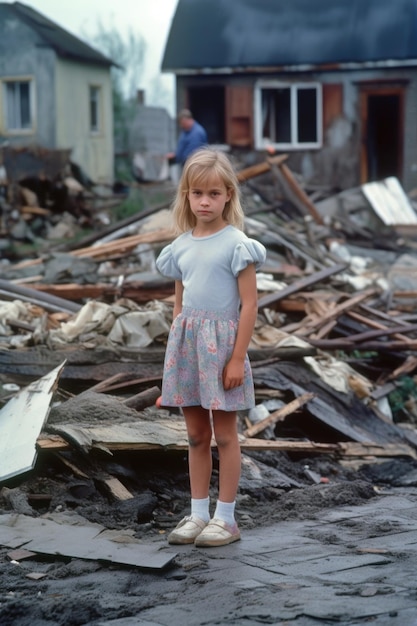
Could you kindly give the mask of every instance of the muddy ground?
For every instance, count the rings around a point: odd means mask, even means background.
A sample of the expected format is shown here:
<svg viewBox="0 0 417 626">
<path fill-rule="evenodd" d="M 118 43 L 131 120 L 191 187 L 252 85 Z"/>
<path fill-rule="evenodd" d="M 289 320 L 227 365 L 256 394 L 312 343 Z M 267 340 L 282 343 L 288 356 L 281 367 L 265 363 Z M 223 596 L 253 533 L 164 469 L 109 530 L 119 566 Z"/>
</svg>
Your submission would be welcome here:
<svg viewBox="0 0 417 626">
<path fill-rule="evenodd" d="M 105 528 L 127 530 L 146 543 L 166 545 L 166 534 L 188 510 L 188 487 L 187 458 L 184 452 L 141 452 L 117 454 L 109 461 L 101 457 L 81 460 L 79 455 L 73 458 L 92 478 L 78 479 L 50 453 L 41 453 L 33 473 L 2 486 L 0 494 L 0 507 L 3 514 L 13 511 L 36 517 L 57 515 L 64 513 L 81 516 L 87 521 L 102 524 Z M 87 560 L 36 555 L 38 556 L 12 564 L 8 555 L 11 549 L 2 547 L 0 551 L 0 626 L 70 626 L 102 624 L 112 620 L 122 620 L 114 624 L 151 624 L 146 621 L 125 621 L 130 616 L 138 616 L 143 611 L 159 604 L 175 604 L 182 585 L 195 585 L 197 590 L 205 586 L 205 552 L 193 547 L 179 554 L 167 567 L 160 570 L 141 569 Z M 376 513 L 381 490 L 413 489 L 417 481 L 417 463 L 409 459 L 395 459 L 376 464 L 366 464 L 354 471 L 346 469 L 334 458 L 323 455 L 305 458 L 269 451 L 244 454 L 241 484 L 237 504 L 237 518 L 244 538 L 245 530 L 270 526 L 281 521 L 314 519 L 325 509 L 374 502 Z M 99 472 L 108 472 L 121 478 L 135 498 L 122 502 L 114 502 L 100 489 Z M 211 494 L 213 504 L 216 496 L 217 458 L 214 451 L 214 469 Z M 193 624 L 224 623 L 201 617 L 201 621 L 195 616 Z M 47 575 L 39 580 L 31 580 L 26 576 L 33 571 Z M 363 528 L 364 537 L 373 530 Z M 73 453 L 66 453 L 69 463 Z M 171 624 L 177 624 L 174 615 Z"/>
</svg>

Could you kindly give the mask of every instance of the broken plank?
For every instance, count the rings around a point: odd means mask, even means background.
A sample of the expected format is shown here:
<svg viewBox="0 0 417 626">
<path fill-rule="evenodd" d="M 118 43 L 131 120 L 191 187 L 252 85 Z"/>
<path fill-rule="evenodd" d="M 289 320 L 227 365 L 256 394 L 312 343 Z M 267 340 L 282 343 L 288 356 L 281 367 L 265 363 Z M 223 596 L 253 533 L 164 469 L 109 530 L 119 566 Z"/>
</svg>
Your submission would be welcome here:
<svg viewBox="0 0 417 626">
<path fill-rule="evenodd" d="M 417 331 L 417 324 L 409 325 L 410 326 L 404 327 L 403 325 L 390 328 L 384 327 L 386 328 L 371 330 L 364 332 L 349 336 L 348 339 L 357 343 L 371 339 L 374 339 L 380 337 L 392 335 L 396 335 L 400 330 L 403 333 L 405 333 Z M 400 341 L 405 341 L 406 344 L 409 340 L 407 337 L 401 337 Z"/>
<path fill-rule="evenodd" d="M 360 322 L 360 323 L 375 329 L 378 329 L 384 331 L 388 331 L 389 327 L 381 323 L 374 320 L 368 318 L 354 311 L 348 311 L 347 315 L 356 321 Z M 403 340 L 407 339 L 404 335 L 399 332 L 395 332 L 394 336 L 398 339 Z M 406 332 L 411 325 L 404 323 L 399 327 L 400 331 L 405 330 Z M 393 319 L 393 322 L 398 324 L 397 320 Z"/>
<path fill-rule="evenodd" d="M 401 315 L 392 315 L 379 309 L 376 309 L 365 303 L 361 303 L 358 308 L 364 312 L 369 316 L 375 317 L 387 321 L 391 322 L 402 323 L 406 326 L 408 323 L 405 319 L 404 321 Z M 417 291 L 415 296 L 417 299 Z"/>
<path fill-rule="evenodd" d="M 90 387 L 89 386 L 89 391 L 102 392 L 108 391 L 109 386 L 117 382 L 124 381 L 129 378 L 129 374 L 119 372 L 100 382 Z"/>
<path fill-rule="evenodd" d="M 241 170 L 237 172 L 237 177 L 239 182 L 245 182 L 245 181 L 265 173 L 271 169 L 271 164 L 279 165 L 283 163 L 289 156 L 284 154 L 269 158 L 268 160 L 262 162 Z"/>
<path fill-rule="evenodd" d="M 68 450 L 72 448 L 69 443 L 59 435 L 48 435 L 42 432 L 36 440 L 36 446 L 38 449 L 47 450 L 55 452 Z"/>
<path fill-rule="evenodd" d="M 147 407 L 155 405 L 156 400 L 160 396 L 161 392 L 160 387 L 154 386 L 124 400 L 123 404 L 138 411 L 141 411 Z"/>
<path fill-rule="evenodd" d="M 0 293 L 6 300 L 13 300 L 17 299 L 37 305 L 48 311 L 76 313 L 81 309 L 81 305 L 46 293 L 43 294 L 34 289 L 18 285 L 6 280 L 0 279 Z"/>
<path fill-rule="evenodd" d="M 115 500 L 120 501 L 124 501 L 130 499 L 134 497 L 132 493 L 122 484 L 120 480 L 113 476 L 96 476 L 94 480 L 100 485 L 102 486 L 106 493 L 107 493 Z"/>
<path fill-rule="evenodd" d="M 302 395 L 281 408 L 273 412 L 269 416 L 250 427 L 243 432 L 246 437 L 250 437 L 257 434 L 270 426 L 283 419 L 294 412 L 309 401 L 315 397 L 315 394 L 310 392 Z"/>
<path fill-rule="evenodd" d="M 316 331 L 326 325 L 330 321 L 338 317 L 347 311 L 355 307 L 359 303 L 375 294 L 375 289 L 368 289 L 348 299 L 332 308 L 318 319 L 314 319 L 303 327 L 302 336 L 310 332 Z"/>
<path fill-rule="evenodd" d="M 25 216 L 31 216 L 35 215 L 40 216 L 50 216 L 52 212 L 48 209 L 39 207 L 29 206 L 23 206 L 21 207 L 20 208 L 20 213 L 24 215 Z"/>
<path fill-rule="evenodd" d="M 105 259 L 111 255 L 116 256 L 122 256 L 132 251 L 137 245 L 145 243 L 163 243 L 174 239 L 176 233 L 171 229 L 159 229 L 151 232 L 126 237 L 110 242 L 75 250 L 71 254 L 77 257 L 90 257 L 98 260 Z"/>
<path fill-rule="evenodd" d="M 330 333 L 336 325 L 337 324 L 337 320 L 330 320 L 327 324 L 322 327 L 313 337 L 316 337 L 320 339 L 329 335 Z"/>
<path fill-rule="evenodd" d="M 125 281 L 120 285 L 115 285 L 102 283 L 87 285 L 69 284 L 51 284 L 35 283 L 31 285 L 32 289 L 71 301 L 75 300 L 80 301 L 87 299 L 92 299 L 127 298 L 137 303 L 142 304 L 147 303 L 152 300 L 160 300 L 171 295 L 174 291 L 174 282 L 158 284 L 156 280 L 150 283 L 136 281 L 132 282 Z"/>
<path fill-rule="evenodd" d="M 310 441 L 276 440 L 249 438 L 240 441 L 240 446 L 242 450 L 254 450 L 258 451 L 267 450 L 272 450 L 299 453 L 313 453 L 332 454 L 338 452 L 338 444 L 320 443 Z"/>
<path fill-rule="evenodd" d="M 417 368 L 417 358 L 412 356 L 408 356 L 402 364 L 388 375 L 387 380 L 393 380 L 402 376 L 413 373 Z"/>
<path fill-rule="evenodd" d="M 329 454 L 339 452 L 338 444 L 318 443 L 309 441 L 277 440 L 272 440 L 252 438 L 246 438 L 240 434 L 240 446 L 242 450 L 258 450 L 256 451 L 269 450 L 310 453 L 318 453 Z M 63 438 L 42 433 L 37 442 L 38 448 L 46 452 L 52 450 L 67 450 L 71 449 L 71 445 Z M 118 451 L 123 450 L 130 451 L 153 450 L 160 450 L 164 449 L 161 445 L 138 442 L 134 443 L 116 444 L 106 444 L 107 448 L 112 451 Z M 188 443 L 170 444 L 169 450 L 184 451 L 188 449 Z"/>
<path fill-rule="evenodd" d="M 104 239 L 108 241 L 108 237 L 119 238 L 133 225 L 139 226 L 142 223 L 147 220 L 148 217 L 165 209 L 169 208 L 170 202 L 165 202 L 159 205 L 145 208 L 141 210 L 139 214 L 136 213 L 116 223 L 103 228 L 88 235 L 82 239 L 75 242 L 71 242 L 67 245 L 63 245 L 62 247 L 67 250 L 81 248 L 85 248 L 96 243 L 104 242 Z"/>
<path fill-rule="evenodd" d="M 321 216 L 318 212 L 316 208 L 300 185 L 298 183 L 293 174 L 289 168 L 285 163 L 280 163 L 279 167 L 282 174 L 292 191 L 306 208 L 307 208 L 311 216 L 317 224 L 323 224 L 323 220 Z"/>
<path fill-rule="evenodd" d="M 372 341 L 357 343 L 348 339 L 330 339 L 318 340 L 310 338 L 307 341 L 317 348 L 324 350 L 340 350 L 349 351 L 353 350 L 368 351 L 373 351 L 377 352 L 384 351 L 388 352 L 401 351 L 417 351 L 417 340 L 397 341 Z"/>
<path fill-rule="evenodd" d="M 82 478 L 88 479 L 90 477 L 84 471 L 79 468 L 72 462 L 66 458 L 58 452 L 54 452 L 54 456 L 77 477 Z M 61 442 L 62 444 L 62 439 Z"/>
<path fill-rule="evenodd" d="M 105 391 L 108 392 L 116 390 L 121 390 L 125 388 L 130 387 L 147 384 L 146 385 L 161 381 L 161 375 L 158 376 L 137 378 L 125 380 L 118 383 L 115 383 L 106 387 Z"/>
<path fill-rule="evenodd" d="M 344 457 L 364 457 L 368 456 L 379 457 L 391 457 L 406 456 L 417 460 L 417 452 L 410 446 L 406 444 L 390 443 L 384 443 L 384 445 L 378 445 L 374 443 L 344 442 L 339 442 L 338 445 L 340 452 Z"/>
<path fill-rule="evenodd" d="M 258 302 L 258 308 L 261 309 L 269 306 L 285 298 L 290 295 L 303 290 L 308 287 L 328 278 L 333 275 L 345 270 L 347 266 L 344 264 L 339 264 L 319 271 L 310 276 L 294 282 L 294 283 L 278 292 L 260 298 Z"/>
</svg>

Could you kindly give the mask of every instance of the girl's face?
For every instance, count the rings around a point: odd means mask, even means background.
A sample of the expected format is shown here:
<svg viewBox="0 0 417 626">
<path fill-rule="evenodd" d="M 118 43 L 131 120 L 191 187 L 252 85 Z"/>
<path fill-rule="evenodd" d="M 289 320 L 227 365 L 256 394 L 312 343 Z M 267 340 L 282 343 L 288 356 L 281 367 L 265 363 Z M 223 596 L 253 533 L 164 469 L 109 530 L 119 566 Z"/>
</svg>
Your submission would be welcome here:
<svg viewBox="0 0 417 626">
<path fill-rule="evenodd" d="M 205 179 L 204 182 L 194 182 L 190 187 L 188 194 L 188 198 L 191 210 L 195 217 L 198 225 L 210 227 L 210 229 L 218 227 L 222 227 L 225 223 L 223 216 L 223 212 L 225 205 L 231 198 L 231 193 L 226 187 L 223 181 L 217 176 L 214 175 Z"/>
</svg>

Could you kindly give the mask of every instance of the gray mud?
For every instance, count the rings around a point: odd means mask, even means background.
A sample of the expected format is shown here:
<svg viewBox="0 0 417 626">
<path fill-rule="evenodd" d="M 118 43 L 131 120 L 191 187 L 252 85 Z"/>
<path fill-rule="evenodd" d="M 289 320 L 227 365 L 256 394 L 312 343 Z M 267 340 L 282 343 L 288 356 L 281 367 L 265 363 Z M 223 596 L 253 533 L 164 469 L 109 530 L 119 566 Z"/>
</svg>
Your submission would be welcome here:
<svg viewBox="0 0 417 626">
<path fill-rule="evenodd" d="M 230 590 L 226 585 L 211 600 L 217 607 L 214 616 L 192 612 L 195 599 L 207 593 L 216 577 L 213 567 L 213 553 L 190 546 L 182 546 L 173 562 L 162 570 L 148 570 L 93 561 L 39 555 L 13 564 L 8 557 L 11 548 L 0 547 L 0 626 L 70 626 L 112 624 L 116 626 L 130 626 L 134 624 L 247 624 L 272 623 L 305 626 L 320 623 L 363 624 L 351 620 L 321 621 L 302 614 L 290 620 L 268 621 L 264 598 L 258 602 L 252 590 L 236 589 L 233 595 L 233 615 L 240 615 L 236 622 L 230 612 Z M 366 466 L 355 472 L 344 469 L 330 456 L 296 460 L 282 453 L 261 453 L 250 454 L 250 463 L 244 465 L 237 507 L 237 517 L 242 533 L 240 545 L 244 546 L 245 532 L 251 537 L 274 525 L 278 537 L 281 524 L 304 523 L 302 532 L 305 541 L 314 540 L 331 547 L 344 542 L 348 545 L 352 534 L 362 539 L 382 536 L 393 531 L 392 523 L 378 519 L 378 503 L 384 490 L 401 489 L 405 483 L 409 492 L 414 492 L 409 480 L 415 471 L 415 462 L 410 460 L 394 461 Z M 42 456 L 31 476 L 4 487 L 0 493 L 0 504 L 3 514 L 24 506 L 24 513 L 39 517 L 55 512 L 72 512 L 90 522 L 98 523 L 109 529 L 123 529 L 145 542 L 166 548 L 166 534 L 188 510 L 188 479 L 186 457 L 183 453 L 144 453 L 116 455 L 108 462 L 85 460 L 84 468 L 91 478 L 76 479 L 51 457 Z M 315 523 L 324 513 L 366 504 L 374 508 L 375 514 L 365 521 L 361 518 L 350 524 L 345 521 L 331 530 Z M 134 495 L 132 500 L 113 502 L 100 490 L 98 476 L 103 470 L 120 477 Z M 222 561 L 233 547 L 215 550 L 215 563 L 222 569 Z M 307 467 L 329 482 L 313 484 L 305 472 Z M 244 608 L 250 599 L 259 610 L 250 612 L 251 617 L 244 617 Z M 215 462 L 212 490 L 212 503 L 216 499 L 217 470 Z M 177 619 L 175 611 L 180 601 L 182 611 L 188 611 L 189 619 L 184 622 L 184 612 Z M 158 621 L 146 620 L 147 612 L 160 611 Z M 36 581 L 26 577 L 33 572 L 45 576 Z M 46 500 L 32 498 L 32 494 L 47 494 Z M 253 466 L 261 470 L 254 475 Z M 250 557 L 256 559 L 256 552 Z"/>
</svg>

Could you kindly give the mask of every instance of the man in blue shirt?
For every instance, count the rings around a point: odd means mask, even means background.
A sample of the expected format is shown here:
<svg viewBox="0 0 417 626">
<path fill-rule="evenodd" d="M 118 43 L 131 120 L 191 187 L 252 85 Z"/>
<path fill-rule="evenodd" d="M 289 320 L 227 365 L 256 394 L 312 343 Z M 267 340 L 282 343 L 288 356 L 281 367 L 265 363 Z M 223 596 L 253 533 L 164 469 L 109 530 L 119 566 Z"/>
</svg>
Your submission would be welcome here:
<svg viewBox="0 0 417 626">
<path fill-rule="evenodd" d="M 186 160 L 190 154 L 199 148 L 207 145 L 208 143 L 207 134 L 205 130 L 193 117 L 191 112 L 187 109 L 183 109 L 178 116 L 179 125 L 182 130 L 178 139 L 177 148 L 175 153 L 168 153 L 167 158 L 183 166 Z"/>
</svg>

